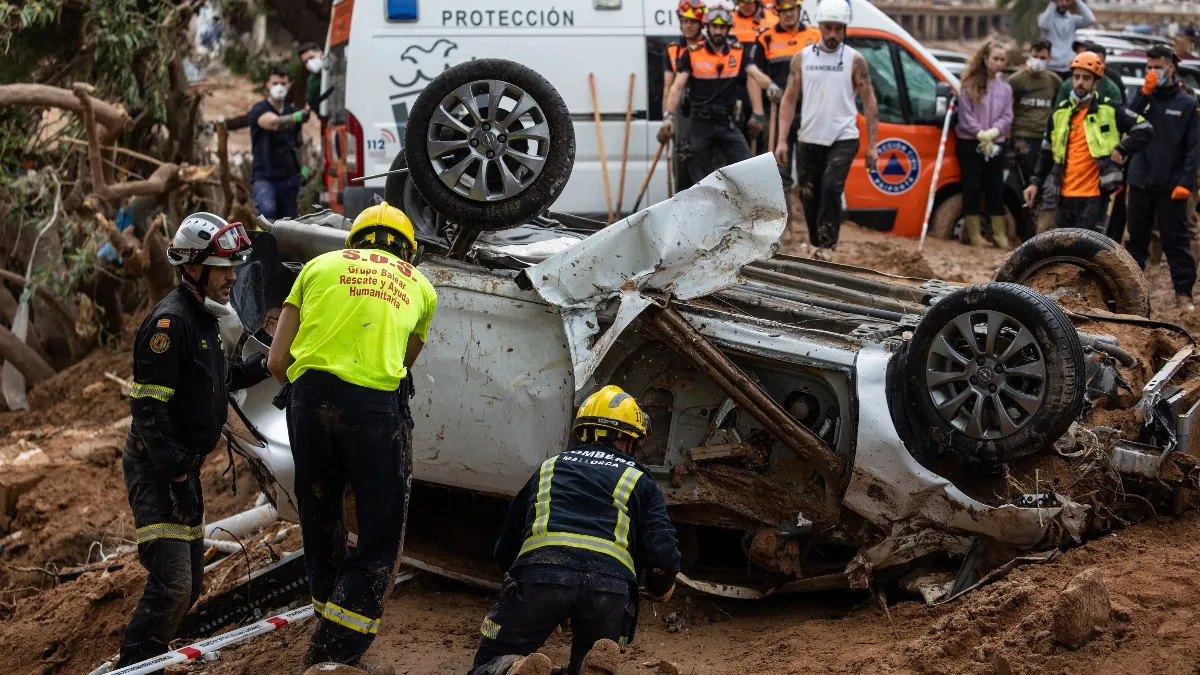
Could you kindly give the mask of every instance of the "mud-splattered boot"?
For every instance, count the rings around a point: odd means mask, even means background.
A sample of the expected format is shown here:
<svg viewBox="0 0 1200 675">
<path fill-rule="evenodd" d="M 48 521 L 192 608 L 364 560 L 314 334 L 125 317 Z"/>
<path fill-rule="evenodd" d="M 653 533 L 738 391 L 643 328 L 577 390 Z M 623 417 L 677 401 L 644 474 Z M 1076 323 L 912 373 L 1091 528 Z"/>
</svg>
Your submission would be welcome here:
<svg viewBox="0 0 1200 675">
<path fill-rule="evenodd" d="M 992 216 L 991 221 L 992 239 L 996 246 L 1001 249 L 1009 249 L 1009 241 L 1007 235 L 1008 222 L 1006 216 Z"/>
<path fill-rule="evenodd" d="M 594 644 L 582 661 L 580 675 L 616 675 L 620 656 L 620 649 L 616 643 L 609 639 L 602 639 Z"/>
<path fill-rule="evenodd" d="M 967 215 L 963 217 L 964 223 L 964 227 L 968 240 L 968 244 L 973 247 L 979 247 L 983 246 L 984 242 L 981 231 L 981 217 L 977 215 Z"/>
<path fill-rule="evenodd" d="M 540 653 L 533 653 L 516 661 L 505 673 L 505 675 L 551 675 L 553 667 L 552 661 L 547 655 Z"/>
</svg>

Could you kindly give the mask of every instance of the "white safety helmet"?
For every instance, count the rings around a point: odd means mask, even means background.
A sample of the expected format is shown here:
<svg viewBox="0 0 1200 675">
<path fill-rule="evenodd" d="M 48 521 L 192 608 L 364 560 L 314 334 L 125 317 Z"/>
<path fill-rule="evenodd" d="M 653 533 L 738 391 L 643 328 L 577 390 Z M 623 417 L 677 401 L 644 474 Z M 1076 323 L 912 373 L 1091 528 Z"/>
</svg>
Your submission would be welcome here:
<svg viewBox="0 0 1200 675">
<path fill-rule="evenodd" d="M 847 26 L 851 23 L 852 17 L 851 0 L 821 0 L 816 12 L 814 19 L 814 23 L 818 24 L 827 23 L 841 24 Z"/>
<path fill-rule="evenodd" d="M 182 221 L 166 253 L 171 265 L 197 264 L 216 266 L 237 266 L 246 262 L 251 252 L 251 242 L 241 223 L 229 223 L 224 218 L 208 212 L 199 212 L 188 216 Z"/>
</svg>

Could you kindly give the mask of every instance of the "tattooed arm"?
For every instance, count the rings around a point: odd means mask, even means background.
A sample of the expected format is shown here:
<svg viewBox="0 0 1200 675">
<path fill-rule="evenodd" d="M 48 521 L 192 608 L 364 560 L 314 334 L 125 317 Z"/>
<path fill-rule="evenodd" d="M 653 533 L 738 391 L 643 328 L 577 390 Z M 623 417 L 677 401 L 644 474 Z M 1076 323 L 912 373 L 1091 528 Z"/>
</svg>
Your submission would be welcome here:
<svg viewBox="0 0 1200 675">
<path fill-rule="evenodd" d="M 868 170 L 875 168 L 878 160 L 877 146 L 878 124 L 879 126 L 878 106 L 866 59 L 861 54 L 857 54 L 854 59 L 853 68 L 853 85 L 862 101 L 867 130 L 866 166 Z"/>
<path fill-rule="evenodd" d="M 779 106 L 778 118 L 777 147 L 772 149 L 779 164 L 787 164 L 789 148 L 787 141 L 789 132 L 793 122 L 796 109 L 796 103 L 802 90 L 802 75 L 801 50 L 792 57 L 788 79 Z"/>
</svg>

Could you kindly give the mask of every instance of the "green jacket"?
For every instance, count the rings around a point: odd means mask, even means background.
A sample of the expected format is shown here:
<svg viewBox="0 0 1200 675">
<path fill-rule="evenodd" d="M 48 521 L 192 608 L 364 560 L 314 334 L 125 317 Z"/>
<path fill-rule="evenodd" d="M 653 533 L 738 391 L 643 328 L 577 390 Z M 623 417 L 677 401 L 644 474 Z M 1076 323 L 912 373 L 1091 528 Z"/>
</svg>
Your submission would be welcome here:
<svg viewBox="0 0 1200 675">
<path fill-rule="evenodd" d="M 1109 157 L 1117 150 L 1126 160 L 1146 147 L 1154 139 L 1154 129 L 1142 116 L 1105 97 L 1094 96 L 1089 102 L 1088 113 L 1084 120 L 1084 129 L 1090 153 L 1100 170 L 1102 192 L 1110 194 L 1122 181 L 1121 169 Z M 1071 119 L 1077 111 L 1069 99 L 1056 107 L 1047 123 L 1047 129 L 1034 173 L 1030 180 L 1031 184 L 1040 186 L 1054 169 L 1061 169 L 1067 160 Z"/>
</svg>

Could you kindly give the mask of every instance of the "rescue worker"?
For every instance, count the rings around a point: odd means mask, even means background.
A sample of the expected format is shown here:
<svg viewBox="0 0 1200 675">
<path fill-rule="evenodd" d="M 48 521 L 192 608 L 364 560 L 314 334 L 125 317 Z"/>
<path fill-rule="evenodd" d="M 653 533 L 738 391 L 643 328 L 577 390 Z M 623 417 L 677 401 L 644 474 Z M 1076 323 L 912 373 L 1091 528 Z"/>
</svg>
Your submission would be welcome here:
<svg viewBox="0 0 1200 675">
<path fill-rule="evenodd" d="M 733 13 L 733 27 L 731 31 L 732 38 L 739 42 L 747 52 L 748 57 L 759 36 L 771 28 L 778 19 L 777 15 L 767 9 L 761 0 L 736 0 L 736 8 Z M 749 91 L 738 91 L 740 107 L 736 124 L 746 137 L 749 146 L 758 134 L 753 129 L 750 120 L 753 99 Z M 721 4 L 728 9 L 728 5 Z"/>
<path fill-rule="evenodd" d="M 1106 71 L 1107 61 L 1107 48 L 1090 41 L 1077 41 L 1071 45 L 1076 55 L 1086 52 L 1091 52 L 1097 55 L 1106 72 L 1097 85 L 1096 94 L 1102 98 L 1107 98 L 1116 103 L 1124 104 L 1125 100 L 1122 86 Z M 1055 108 L 1069 97 L 1073 87 L 1069 77 L 1060 86 L 1055 99 Z"/>
<path fill-rule="evenodd" d="M 418 250 L 411 221 L 400 210 L 384 202 L 361 211 L 346 238 L 346 249 L 328 252 L 308 262 L 297 277 L 278 320 L 268 362 L 273 376 L 291 386 L 286 410 L 295 470 L 295 489 L 304 543 L 308 580 L 319 621 L 304 659 L 304 667 L 323 662 L 354 665 L 371 673 L 390 673 L 391 666 L 361 659 L 378 631 L 383 601 L 392 587 L 404 532 L 408 488 L 411 481 L 411 378 L 406 378 L 427 339 L 437 300 L 433 286 L 414 265 Z M 354 552 L 347 551 L 343 501 L 348 483 L 355 495 L 358 530 Z"/>
<path fill-rule="evenodd" d="M 792 58 L 803 49 L 820 41 L 820 31 L 814 26 L 808 26 L 800 23 L 800 4 L 798 0 L 779 0 L 775 7 L 779 19 L 776 25 L 761 34 L 755 46 L 752 61 L 754 65 L 767 74 L 780 89 L 786 87 Z M 753 110 L 750 126 L 751 135 L 760 135 L 768 122 L 764 109 L 762 88 L 752 79 L 748 79 L 747 87 Z M 788 131 L 787 144 L 790 153 L 795 146 L 800 120 L 798 113 Z M 785 188 L 792 186 L 792 172 L 790 164 L 780 164 L 780 172 Z M 798 96 L 794 112 L 800 113 L 801 102 Z M 773 147 L 765 150 L 773 152 Z"/>
<path fill-rule="evenodd" d="M 550 658 L 534 652 L 564 619 L 571 619 L 572 645 L 568 673 L 594 675 L 615 673 L 617 654 L 634 636 L 639 595 L 638 578 L 644 571 L 646 591 L 653 600 L 665 602 L 672 595 L 680 559 L 675 530 L 667 517 L 665 497 L 650 473 L 634 458 L 637 442 L 648 434 L 648 419 L 636 400 L 613 384 L 589 396 L 578 410 L 571 432 L 580 443 L 544 461 L 513 500 L 495 550 L 496 560 L 505 574 L 499 598 L 482 621 L 480 644 L 470 675 L 550 675 Z"/>
<path fill-rule="evenodd" d="M 1157 45 L 1147 50 L 1147 65 L 1145 83 L 1128 105 L 1131 112 L 1144 115 L 1155 131 L 1154 138 L 1144 151 L 1133 158 L 1129 170 L 1129 233 L 1128 250 L 1142 267 L 1146 268 L 1152 227 L 1157 223 L 1164 254 L 1168 263 L 1177 306 L 1188 311 L 1194 311 L 1193 290 L 1197 277 L 1196 264 L 1190 249 L 1187 204 L 1193 190 L 1200 157 L 1200 121 L 1197 117 L 1198 103 L 1176 76 L 1180 58 L 1171 47 Z"/>
<path fill-rule="evenodd" d="M 1058 227 L 1078 227 L 1105 233 L 1108 199 L 1122 184 L 1122 166 L 1128 158 L 1145 148 L 1154 137 L 1154 129 L 1144 118 L 1113 101 L 1097 96 L 1096 88 L 1105 70 L 1098 54 L 1083 52 L 1071 62 L 1073 87 L 1069 99 L 1058 106 L 1050 117 L 1035 171 L 1024 193 L 1025 202 L 1032 208 L 1043 184 L 1053 171 L 1058 175 L 1059 196 L 1056 222 Z"/>
<path fill-rule="evenodd" d="M 702 45 L 704 38 L 702 33 L 705 8 L 703 0 L 681 0 L 677 9 L 677 16 L 679 20 L 681 36 L 667 46 L 664 55 L 664 92 L 669 92 L 673 85 L 680 55 L 692 45 Z M 688 166 L 691 157 L 690 146 L 688 145 L 689 111 L 685 102 L 676 120 L 673 137 L 672 156 L 675 192 L 681 191 L 691 187 L 692 183 Z M 663 99 L 663 116 L 666 117 L 666 95 Z"/>
<path fill-rule="evenodd" d="M 690 114 L 688 141 L 692 154 L 689 170 L 694 184 L 719 168 L 714 154 L 719 150 L 728 165 L 750 158 L 749 149 L 745 138 L 735 127 L 735 111 L 738 99 L 746 94 L 745 77 L 753 78 L 764 88 L 772 101 L 778 101 L 782 93 L 781 88 L 756 66 L 749 62 L 745 48 L 739 43 L 728 39 L 733 20 L 728 10 L 718 6 L 710 6 L 704 15 L 708 35 L 703 43 L 689 46 L 680 56 L 674 81 L 666 99 L 663 123 L 656 138 L 664 143 L 673 133 L 675 115 L 686 88 Z"/>
<path fill-rule="evenodd" d="M 148 572 L 144 592 L 122 637 L 116 670 L 165 653 L 183 618 L 201 592 L 203 569 L 203 498 L 199 471 L 208 453 L 215 448 L 226 419 L 228 391 L 254 386 L 269 376 L 262 354 L 238 363 L 227 363 L 219 334 L 218 317 L 232 313 L 228 305 L 237 268 L 250 257 L 250 241 L 240 223 L 229 223 L 215 214 L 200 212 L 184 218 L 166 251 L 169 262 L 180 270 L 181 284 L 154 307 L 142 323 L 134 343 L 133 383 L 129 392 L 132 421 L 122 458 L 124 480 L 133 514 L 140 562 Z"/>
<path fill-rule="evenodd" d="M 874 171 L 877 164 L 878 107 L 866 58 L 845 43 L 846 29 L 852 17 L 848 0 L 822 0 L 815 13 L 822 40 L 792 57 L 787 85 L 780 106 L 775 154 L 778 163 L 786 164 L 790 150 L 785 135 L 792 125 L 798 97 L 802 94 L 804 103 L 801 113 L 799 155 L 801 198 L 814 258 L 831 261 L 839 236 L 842 217 L 842 198 L 850 167 L 860 145 L 855 96 L 861 98 L 867 133 L 865 168 Z"/>
<path fill-rule="evenodd" d="M 261 215 L 272 221 L 278 218 L 296 217 L 298 210 L 298 198 L 300 186 L 310 175 L 309 169 L 300 162 L 297 151 L 300 140 L 301 126 L 311 117 L 308 108 L 299 111 L 287 100 L 290 79 L 287 71 L 280 67 L 275 67 L 269 72 L 264 99 L 255 104 L 248 113 L 252 150 L 251 190 L 255 206 Z"/>
</svg>

